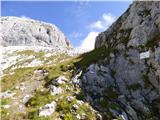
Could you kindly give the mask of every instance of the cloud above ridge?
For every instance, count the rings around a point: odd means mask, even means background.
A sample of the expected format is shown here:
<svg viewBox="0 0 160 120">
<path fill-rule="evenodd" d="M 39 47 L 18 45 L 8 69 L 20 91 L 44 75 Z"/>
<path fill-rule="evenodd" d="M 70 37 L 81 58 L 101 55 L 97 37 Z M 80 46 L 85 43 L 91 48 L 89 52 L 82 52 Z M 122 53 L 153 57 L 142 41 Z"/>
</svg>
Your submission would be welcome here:
<svg viewBox="0 0 160 120">
<path fill-rule="evenodd" d="M 78 47 L 82 49 L 83 49 L 87 51 L 93 50 L 95 45 L 95 40 L 98 34 L 103 31 L 107 29 L 116 19 L 116 18 L 113 14 L 109 13 L 103 13 L 100 20 L 98 20 L 92 23 L 88 26 L 89 32 L 88 34 L 81 43 L 82 44 Z"/>
</svg>

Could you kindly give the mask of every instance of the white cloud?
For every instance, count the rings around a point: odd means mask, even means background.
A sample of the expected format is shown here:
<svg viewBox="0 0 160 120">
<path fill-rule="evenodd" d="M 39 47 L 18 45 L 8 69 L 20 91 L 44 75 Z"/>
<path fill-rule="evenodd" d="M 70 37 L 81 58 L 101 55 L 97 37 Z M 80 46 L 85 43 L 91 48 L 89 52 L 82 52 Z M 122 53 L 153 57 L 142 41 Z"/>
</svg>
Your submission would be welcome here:
<svg viewBox="0 0 160 120">
<path fill-rule="evenodd" d="M 104 13 L 103 15 L 102 13 L 101 19 L 94 22 L 89 25 L 89 30 L 90 30 L 88 34 L 84 39 L 81 44 L 79 48 L 81 49 L 85 49 L 87 51 L 93 50 L 95 45 L 95 39 L 98 34 L 99 33 L 107 29 L 116 19 L 116 17 L 110 13 Z"/>
<path fill-rule="evenodd" d="M 87 51 L 93 50 L 94 49 L 95 39 L 98 34 L 98 32 L 90 32 L 87 36 L 82 42 L 79 48 L 83 49 Z"/>
<path fill-rule="evenodd" d="M 103 18 L 105 27 L 109 27 L 115 20 L 117 18 L 110 13 L 106 14 L 103 14 Z"/>
<path fill-rule="evenodd" d="M 97 21 L 93 23 L 92 23 L 90 27 L 92 28 L 96 28 L 101 29 L 103 28 L 102 23 L 101 21 Z"/>
<path fill-rule="evenodd" d="M 101 18 L 101 19 L 94 22 L 90 24 L 89 28 L 92 30 L 101 31 L 105 30 L 106 29 L 115 21 L 116 17 L 110 13 L 106 13 L 108 14 L 104 13 Z"/>
</svg>

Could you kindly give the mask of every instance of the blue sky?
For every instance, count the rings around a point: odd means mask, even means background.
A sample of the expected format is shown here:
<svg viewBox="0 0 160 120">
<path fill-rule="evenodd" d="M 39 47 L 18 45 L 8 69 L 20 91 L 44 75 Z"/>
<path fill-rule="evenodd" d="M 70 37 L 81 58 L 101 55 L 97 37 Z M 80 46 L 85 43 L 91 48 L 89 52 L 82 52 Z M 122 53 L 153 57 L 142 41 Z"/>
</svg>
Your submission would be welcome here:
<svg viewBox="0 0 160 120">
<path fill-rule="evenodd" d="M 131 3 L 131 1 L 116 1 L 112 2 L 112 1 L 101 2 L 95 1 L 97 2 L 81 1 L 69 1 L 71 2 L 63 1 L 58 1 L 60 2 L 52 1 L 38 1 L 40 2 L 34 1 L 27 2 L 21 1 L 4 1 L 1 3 L 2 11 L 2 16 L 11 16 L 26 17 L 39 20 L 46 22 L 52 23 L 59 27 L 62 32 L 68 37 L 71 42 L 73 46 L 77 47 L 78 46 L 86 46 L 87 48 L 87 44 L 94 43 L 94 39 L 97 34 L 107 29 L 109 25 L 119 17 L 128 7 Z M 85 42 L 83 41 L 86 40 Z M 81 45 L 84 44 L 86 45 Z"/>
</svg>

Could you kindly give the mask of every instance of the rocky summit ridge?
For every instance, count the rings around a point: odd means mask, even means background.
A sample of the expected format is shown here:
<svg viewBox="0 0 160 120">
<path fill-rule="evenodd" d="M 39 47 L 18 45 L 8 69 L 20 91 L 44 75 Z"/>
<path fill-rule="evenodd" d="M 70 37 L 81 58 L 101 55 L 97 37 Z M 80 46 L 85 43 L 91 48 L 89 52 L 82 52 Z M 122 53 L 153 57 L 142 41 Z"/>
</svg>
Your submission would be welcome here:
<svg viewBox="0 0 160 120">
<path fill-rule="evenodd" d="M 70 43 L 66 37 L 55 25 L 39 21 L 28 18 L 24 18 L 14 17 L 9 16 L 7 17 L 0 17 L 1 27 L 1 36 L 0 40 L 1 42 L 1 46 L 37 46 L 54 47 L 60 47 L 67 48 L 67 49 L 71 48 L 71 44 Z"/>
</svg>

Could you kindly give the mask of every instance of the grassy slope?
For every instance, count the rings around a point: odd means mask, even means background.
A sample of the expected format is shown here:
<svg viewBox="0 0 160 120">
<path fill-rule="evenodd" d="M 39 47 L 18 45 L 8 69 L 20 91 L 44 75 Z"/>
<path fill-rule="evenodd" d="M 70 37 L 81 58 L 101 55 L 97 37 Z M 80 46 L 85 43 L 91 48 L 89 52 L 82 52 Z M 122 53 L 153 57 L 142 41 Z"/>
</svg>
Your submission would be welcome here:
<svg viewBox="0 0 160 120">
<path fill-rule="evenodd" d="M 103 49 L 97 49 L 87 53 L 81 55 L 77 57 L 70 58 L 63 62 L 55 64 L 57 65 L 55 67 L 55 65 L 26 68 L 21 68 L 15 69 L 13 74 L 8 74 L 2 78 L 2 91 L 14 89 L 14 86 L 18 83 L 26 81 L 30 79 L 33 74 L 34 70 L 39 69 L 43 69 L 47 70 L 49 74 L 47 78 L 45 78 L 46 83 L 45 87 L 47 87 L 53 79 L 61 75 L 65 75 L 67 79 L 71 79 L 75 69 L 84 69 L 91 64 L 96 62 L 100 59 L 104 58 L 106 54 L 100 54 L 104 52 L 105 52 L 103 47 Z M 65 119 L 68 120 L 76 119 L 74 115 L 70 113 L 69 109 L 71 109 L 72 105 L 77 101 L 76 97 L 75 100 L 71 103 L 66 102 L 66 97 L 70 95 L 74 95 L 77 90 L 73 90 L 74 86 L 72 85 L 66 85 L 62 87 L 68 87 L 73 88 L 64 94 L 59 96 L 51 96 L 48 92 L 44 92 L 36 91 L 34 96 L 30 99 L 26 105 L 28 110 L 27 109 L 28 113 L 26 117 L 26 115 L 18 115 L 17 118 L 20 117 L 34 119 L 45 119 L 50 120 L 48 119 L 53 119 L 53 116 L 54 116 L 58 116 L 60 112 L 61 113 L 66 114 Z M 64 99 L 58 101 L 58 105 L 57 112 L 54 113 L 54 115 L 50 117 L 46 118 L 42 118 L 38 117 L 37 113 L 39 108 L 48 103 L 56 99 L 57 98 L 61 97 L 62 95 Z M 88 105 L 84 104 L 76 111 L 76 112 L 82 115 L 82 113 L 86 113 L 88 119 L 95 119 L 95 115 L 89 109 Z M 23 51 L 16 54 L 27 55 L 33 55 L 32 51 Z M 6 110 L 2 109 L 2 115 L 4 119 L 6 119 L 10 116 L 7 117 Z M 40 52 L 40 55 L 37 56 L 41 58 L 43 56 Z M 52 56 L 48 58 L 52 60 L 52 58 Z M 62 54 L 63 58 L 65 57 Z M 53 57 L 54 60 L 56 58 L 54 57 Z"/>
</svg>

